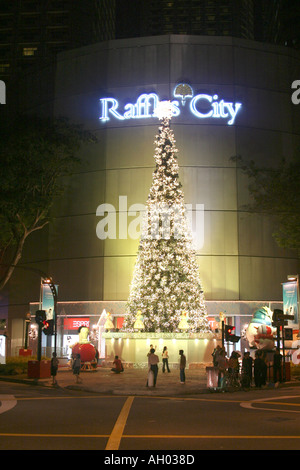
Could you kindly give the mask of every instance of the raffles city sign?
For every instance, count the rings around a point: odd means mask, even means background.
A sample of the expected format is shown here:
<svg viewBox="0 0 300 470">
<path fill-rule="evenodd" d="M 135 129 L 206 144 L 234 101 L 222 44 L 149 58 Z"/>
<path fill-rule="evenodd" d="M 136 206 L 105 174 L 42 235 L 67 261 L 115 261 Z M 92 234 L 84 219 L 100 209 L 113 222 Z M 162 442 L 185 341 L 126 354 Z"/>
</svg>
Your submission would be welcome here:
<svg viewBox="0 0 300 470">
<path fill-rule="evenodd" d="M 225 121 L 227 125 L 233 125 L 242 106 L 240 102 L 228 102 L 221 98 L 217 94 L 211 95 L 204 93 L 195 94 L 191 86 L 183 83 L 175 87 L 173 94 L 176 99 L 171 102 L 172 116 L 175 117 L 181 115 L 183 109 L 189 110 L 192 116 L 199 120 L 214 119 Z M 100 105 L 101 113 L 99 118 L 102 124 L 113 119 L 123 121 L 134 119 L 146 119 L 156 117 L 156 109 L 160 100 L 156 93 L 143 93 L 137 99 L 135 103 L 127 103 L 123 105 L 115 98 L 112 97 L 100 98 Z"/>
</svg>

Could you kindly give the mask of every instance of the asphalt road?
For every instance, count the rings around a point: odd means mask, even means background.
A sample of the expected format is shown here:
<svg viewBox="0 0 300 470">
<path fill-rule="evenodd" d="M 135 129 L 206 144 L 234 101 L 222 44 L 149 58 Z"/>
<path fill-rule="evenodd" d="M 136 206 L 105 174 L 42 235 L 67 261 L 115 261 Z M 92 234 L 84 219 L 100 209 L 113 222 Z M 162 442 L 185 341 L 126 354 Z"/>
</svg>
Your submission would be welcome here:
<svg viewBox="0 0 300 470">
<path fill-rule="evenodd" d="M 179 397 L 101 395 L 57 388 L 35 387 L 22 384 L 0 383 L 0 450 L 100 450 L 105 451 L 102 458 L 112 459 L 126 451 L 138 456 L 141 462 L 127 461 L 135 466 L 154 455 L 152 451 L 174 451 L 174 456 L 181 455 L 183 460 L 188 454 L 191 462 L 184 462 L 195 465 L 200 454 L 196 451 L 210 450 L 298 450 L 300 446 L 300 387 L 279 389 L 229 393 L 214 393 L 203 395 Z M 161 464 L 166 462 L 150 462 L 145 463 Z M 147 450 L 151 453 L 136 453 Z"/>
</svg>

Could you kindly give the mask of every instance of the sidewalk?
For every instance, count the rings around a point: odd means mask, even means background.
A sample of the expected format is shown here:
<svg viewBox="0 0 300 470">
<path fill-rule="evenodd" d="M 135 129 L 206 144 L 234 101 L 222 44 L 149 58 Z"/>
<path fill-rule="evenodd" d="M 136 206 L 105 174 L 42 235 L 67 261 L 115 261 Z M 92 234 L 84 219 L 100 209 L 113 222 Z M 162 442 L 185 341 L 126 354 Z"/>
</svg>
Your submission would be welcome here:
<svg viewBox="0 0 300 470">
<path fill-rule="evenodd" d="M 146 388 L 147 376 L 147 369 L 137 369 L 131 368 L 125 369 L 123 373 L 119 374 L 112 373 L 110 368 L 98 367 L 96 371 L 81 371 L 80 376 L 81 383 L 76 384 L 76 378 L 70 369 L 66 368 L 59 368 L 57 375 L 57 386 L 63 388 L 70 390 L 78 390 L 95 393 L 119 395 L 154 395 L 167 396 L 205 393 L 208 392 L 206 385 L 207 381 L 205 369 L 197 370 L 186 370 L 186 384 L 180 384 L 179 370 L 173 369 L 170 373 L 159 371 L 155 388 Z M 25 375 L 17 376 L 0 376 L 0 381 L 19 382 L 34 385 L 46 386 L 53 388 L 52 383 L 52 378 L 30 379 Z"/>
<path fill-rule="evenodd" d="M 132 395 L 137 396 L 141 395 L 158 396 L 177 396 L 194 395 L 206 393 L 211 393 L 207 386 L 207 376 L 205 368 L 197 369 L 186 369 L 186 380 L 185 384 L 180 384 L 179 374 L 179 370 L 173 369 L 170 373 L 159 371 L 155 388 L 146 388 L 147 376 L 147 369 L 126 369 L 122 374 L 116 374 L 111 372 L 110 368 L 98 367 L 96 371 L 82 371 L 80 374 L 81 383 L 76 384 L 76 378 L 70 369 L 64 368 L 59 368 L 57 376 L 57 386 L 67 390 L 79 390 L 84 392 L 105 394 L 112 395 Z M 52 378 L 34 379 L 29 379 L 26 374 L 17 376 L 0 376 L 0 381 L 23 383 L 31 385 L 48 387 L 53 389 Z M 295 380 L 280 384 L 280 388 L 290 386 L 300 385 L 300 381 Z M 274 388 L 274 384 L 270 384 L 267 388 Z"/>
</svg>

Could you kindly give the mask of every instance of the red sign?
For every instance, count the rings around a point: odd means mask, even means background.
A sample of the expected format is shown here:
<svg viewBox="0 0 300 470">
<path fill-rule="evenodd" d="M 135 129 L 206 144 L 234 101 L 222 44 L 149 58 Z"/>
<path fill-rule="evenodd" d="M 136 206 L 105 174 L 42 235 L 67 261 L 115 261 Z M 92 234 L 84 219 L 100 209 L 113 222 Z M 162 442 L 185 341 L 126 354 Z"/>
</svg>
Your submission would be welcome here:
<svg viewBox="0 0 300 470">
<path fill-rule="evenodd" d="M 221 328 L 221 322 L 219 323 L 216 321 L 214 317 L 209 317 L 207 318 L 209 323 L 212 330 L 214 330 L 218 328 Z"/>
<path fill-rule="evenodd" d="M 64 321 L 64 329 L 71 330 L 77 330 L 79 327 L 84 326 L 88 328 L 89 328 L 90 324 L 89 318 L 86 318 L 74 317 L 72 318 L 65 318 Z"/>
<path fill-rule="evenodd" d="M 117 317 L 117 328 L 120 329 L 122 328 L 124 320 L 124 317 Z"/>
</svg>

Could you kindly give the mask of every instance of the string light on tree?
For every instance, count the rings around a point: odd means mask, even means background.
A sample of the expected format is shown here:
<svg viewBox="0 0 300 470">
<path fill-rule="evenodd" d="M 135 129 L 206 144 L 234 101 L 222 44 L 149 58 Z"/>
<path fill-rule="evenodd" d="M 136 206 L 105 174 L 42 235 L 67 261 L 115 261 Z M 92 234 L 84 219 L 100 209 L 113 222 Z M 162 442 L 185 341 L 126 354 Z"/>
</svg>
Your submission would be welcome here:
<svg viewBox="0 0 300 470">
<path fill-rule="evenodd" d="M 179 167 L 177 157 L 177 150 L 173 132 L 170 128 L 169 122 L 172 115 L 172 104 L 166 101 L 159 103 L 156 109 L 156 115 L 161 121 L 155 141 L 155 153 L 154 157 L 156 165 L 153 175 L 152 183 L 147 201 L 142 232 L 127 305 L 127 314 L 122 328 L 126 331 L 133 331 L 137 312 L 143 316 L 144 331 L 167 332 L 180 332 L 179 326 L 183 313 L 188 319 L 188 331 L 207 334 L 211 332 L 207 317 L 204 294 L 201 284 L 191 232 L 185 213 L 184 195 L 179 178 Z"/>
</svg>

